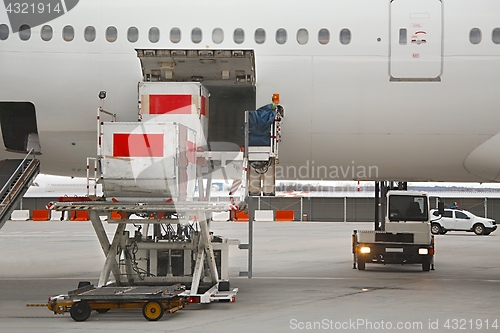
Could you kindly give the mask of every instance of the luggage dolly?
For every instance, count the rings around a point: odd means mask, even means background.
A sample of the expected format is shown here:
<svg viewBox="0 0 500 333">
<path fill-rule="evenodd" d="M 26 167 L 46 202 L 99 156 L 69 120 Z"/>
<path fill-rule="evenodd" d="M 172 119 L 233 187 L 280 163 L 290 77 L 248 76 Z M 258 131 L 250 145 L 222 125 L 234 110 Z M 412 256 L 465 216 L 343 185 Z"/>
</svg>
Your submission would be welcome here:
<svg viewBox="0 0 500 333">
<path fill-rule="evenodd" d="M 112 309 L 131 309 L 142 308 L 142 313 L 145 318 L 150 321 L 156 321 L 163 317 L 163 313 L 173 313 L 183 308 L 187 303 L 181 294 L 184 290 L 179 285 L 167 286 L 143 286 L 117 287 L 109 286 L 97 288 L 92 285 L 87 285 L 72 291 L 68 292 L 68 295 L 61 295 L 49 298 L 47 308 L 57 314 L 62 314 L 69 312 L 73 320 L 79 322 L 87 320 L 90 316 L 93 309 L 99 313 L 105 313 Z"/>
</svg>

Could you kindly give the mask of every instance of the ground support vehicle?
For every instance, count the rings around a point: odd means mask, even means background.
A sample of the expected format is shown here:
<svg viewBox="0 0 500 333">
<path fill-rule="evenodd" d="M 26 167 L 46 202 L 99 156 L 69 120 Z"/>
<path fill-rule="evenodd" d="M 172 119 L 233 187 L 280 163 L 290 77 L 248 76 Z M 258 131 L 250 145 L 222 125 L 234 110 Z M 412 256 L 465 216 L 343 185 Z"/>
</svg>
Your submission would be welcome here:
<svg viewBox="0 0 500 333">
<path fill-rule="evenodd" d="M 56 314 L 62 314 L 68 311 L 74 320 L 79 322 L 87 320 L 90 316 L 93 310 L 99 313 L 105 313 L 112 309 L 142 309 L 142 313 L 145 318 L 150 321 L 156 321 L 163 317 L 163 313 L 172 313 L 181 309 L 187 304 L 185 299 L 182 295 L 183 289 L 178 285 L 163 287 L 144 286 L 138 287 L 109 287 L 97 288 L 92 285 L 88 285 L 69 292 L 67 295 L 61 295 L 50 298 L 47 307 Z"/>
<path fill-rule="evenodd" d="M 87 189 L 94 188 L 94 194 L 73 202 L 62 201 L 49 204 L 49 208 L 60 211 L 86 211 L 91 222 L 106 258 L 96 289 L 91 293 L 107 292 L 109 287 L 158 287 L 181 283 L 186 289 L 182 294 L 189 303 L 234 302 L 238 289 L 229 287 L 228 250 L 230 244 L 239 245 L 239 241 L 213 235 L 210 231 L 211 213 L 216 212 L 243 210 L 248 190 L 248 168 L 257 163 L 260 172 L 254 181 L 260 195 L 262 187 L 267 195 L 274 195 L 275 171 L 273 166 L 277 162 L 281 123 L 284 114 L 277 93 L 265 110 L 255 110 L 252 114 L 266 120 L 259 128 L 260 139 L 268 138 L 254 145 L 245 137 L 245 153 L 239 145 L 223 144 L 217 151 L 207 140 L 210 128 L 209 117 L 209 98 L 213 98 L 206 85 L 213 81 L 209 88 L 227 96 L 228 90 L 220 90 L 220 84 L 234 86 L 229 79 L 234 77 L 236 86 L 253 86 L 252 74 L 242 75 L 241 61 L 248 65 L 253 61 L 253 54 L 248 52 L 173 52 L 165 50 L 137 50 L 143 72 L 143 81 L 139 85 L 138 121 L 117 122 L 117 115 L 103 109 L 106 92 L 100 92 L 101 105 L 97 113 L 97 158 L 87 159 Z M 178 57 L 194 66 L 199 63 L 219 64 L 211 75 L 194 81 L 192 74 L 184 79 L 171 71 L 179 67 L 173 64 Z M 210 191 L 214 175 L 221 174 L 226 181 L 233 180 L 228 201 L 211 201 Z M 108 239 L 102 221 L 116 224 L 116 230 L 112 240 Z M 227 108 L 235 115 L 233 104 L 216 103 L 218 112 Z M 95 192 L 97 183 L 102 184 L 104 196 L 97 199 Z M 251 124 L 260 123 L 249 121 L 248 110 L 245 114 L 247 134 Z M 273 174 L 265 182 L 261 176 L 265 173 Z M 212 128 L 216 132 L 226 132 L 226 128 Z M 249 145 L 258 150 L 250 155 Z M 102 121 L 104 116 L 111 116 L 111 121 Z M 241 134 L 241 123 L 234 130 Z M 241 185 L 239 200 L 235 193 Z M 221 81 L 218 75 L 222 72 L 225 79 Z M 250 245 L 241 247 L 252 251 Z M 217 57 L 207 62 L 206 57 Z M 83 304 L 85 314 L 89 308 Z"/>
<path fill-rule="evenodd" d="M 422 271 L 428 271 L 434 268 L 433 262 L 434 258 L 434 238 L 431 234 L 430 229 L 428 196 L 424 193 L 411 191 L 389 191 L 387 195 L 387 212 L 385 220 L 385 230 L 380 231 L 362 230 L 354 230 L 352 237 L 353 267 L 364 271 L 367 263 L 392 264 L 422 264 Z"/>
</svg>

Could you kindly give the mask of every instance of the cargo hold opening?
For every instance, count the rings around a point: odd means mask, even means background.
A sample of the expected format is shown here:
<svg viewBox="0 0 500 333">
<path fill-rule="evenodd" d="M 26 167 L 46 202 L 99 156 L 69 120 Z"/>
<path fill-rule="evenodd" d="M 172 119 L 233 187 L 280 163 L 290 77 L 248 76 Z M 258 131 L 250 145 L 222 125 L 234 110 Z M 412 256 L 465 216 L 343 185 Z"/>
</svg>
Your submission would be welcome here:
<svg viewBox="0 0 500 333">
<path fill-rule="evenodd" d="M 20 153 L 25 153 L 34 148 L 35 153 L 41 153 L 40 142 L 39 142 L 35 107 L 33 103 L 29 102 L 0 102 L 0 122 L 3 142 L 6 150 L 8 151 Z"/>
<path fill-rule="evenodd" d="M 208 125 L 208 140 L 211 150 L 234 150 L 238 146 L 244 146 L 243 126 L 244 122 L 244 110 L 256 110 L 255 69 L 254 51 L 250 50 L 161 50 L 137 49 L 137 54 L 141 61 L 144 82 L 199 82 L 210 92 L 209 105 L 210 111 Z"/>
</svg>

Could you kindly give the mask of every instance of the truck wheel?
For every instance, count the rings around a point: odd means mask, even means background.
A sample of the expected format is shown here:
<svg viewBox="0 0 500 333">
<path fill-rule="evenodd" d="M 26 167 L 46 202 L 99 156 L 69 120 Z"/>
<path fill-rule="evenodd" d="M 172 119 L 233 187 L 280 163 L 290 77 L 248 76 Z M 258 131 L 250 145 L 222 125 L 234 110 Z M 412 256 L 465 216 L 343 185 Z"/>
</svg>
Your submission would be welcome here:
<svg viewBox="0 0 500 333">
<path fill-rule="evenodd" d="M 358 258 L 357 262 L 357 266 L 358 270 L 365 270 L 365 261 L 362 259 Z"/>
<path fill-rule="evenodd" d="M 443 233 L 442 232 L 442 227 L 437 223 L 432 223 L 431 228 L 431 233 L 435 235 Z"/>
<path fill-rule="evenodd" d="M 483 225 L 479 223 L 474 225 L 473 230 L 476 235 L 482 235 L 486 232 L 485 231 L 484 225 Z"/>
<path fill-rule="evenodd" d="M 103 314 L 108 312 L 109 310 L 110 312 L 110 308 L 104 308 L 100 309 L 96 309 L 95 311 L 99 313 L 99 314 Z"/>
<path fill-rule="evenodd" d="M 88 319 L 92 311 L 90 305 L 85 301 L 80 301 L 75 303 L 71 306 L 70 313 L 72 319 L 78 322 L 80 322 L 84 321 Z"/>
<path fill-rule="evenodd" d="M 422 263 L 422 270 L 426 272 L 430 271 L 430 267 L 431 265 L 430 260 L 424 260 Z"/>
<path fill-rule="evenodd" d="M 164 314 L 164 310 L 162 304 L 158 301 L 148 301 L 143 307 L 143 316 L 149 321 L 156 321 L 160 319 L 163 315 Z"/>
</svg>

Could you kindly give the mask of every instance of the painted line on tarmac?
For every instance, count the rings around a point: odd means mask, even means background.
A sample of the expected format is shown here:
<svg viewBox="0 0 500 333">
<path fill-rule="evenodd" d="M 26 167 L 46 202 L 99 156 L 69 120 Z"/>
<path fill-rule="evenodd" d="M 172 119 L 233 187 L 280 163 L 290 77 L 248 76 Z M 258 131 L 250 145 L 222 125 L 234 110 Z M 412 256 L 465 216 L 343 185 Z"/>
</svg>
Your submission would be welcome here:
<svg viewBox="0 0 500 333">
<path fill-rule="evenodd" d="M 36 281 L 63 280 L 97 280 L 100 278 L 98 277 L 41 277 L 43 278 L 35 277 L 2 277 L 1 276 L 0 281 Z"/>
<path fill-rule="evenodd" d="M 282 280 L 373 280 L 373 277 L 269 277 L 256 277 L 254 276 L 250 279 L 259 279 Z M 407 277 L 383 278 L 377 277 L 377 280 L 387 280 L 385 281 L 396 280 L 400 281 L 403 280 L 409 281 L 416 280 L 423 280 L 421 279 L 436 281 L 441 281 L 445 282 L 452 281 L 464 281 L 481 282 L 485 282 L 500 283 L 500 279 L 498 280 L 484 279 L 463 279 L 439 278 L 417 277 Z M 245 277 L 236 277 L 239 279 L 248 279 Z"/>
</svg>

